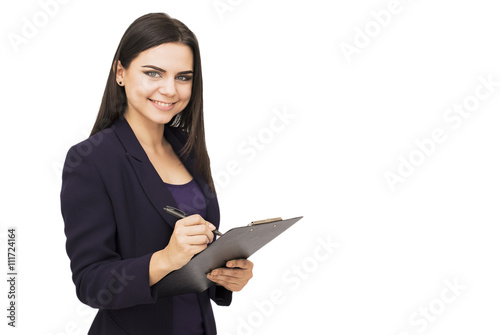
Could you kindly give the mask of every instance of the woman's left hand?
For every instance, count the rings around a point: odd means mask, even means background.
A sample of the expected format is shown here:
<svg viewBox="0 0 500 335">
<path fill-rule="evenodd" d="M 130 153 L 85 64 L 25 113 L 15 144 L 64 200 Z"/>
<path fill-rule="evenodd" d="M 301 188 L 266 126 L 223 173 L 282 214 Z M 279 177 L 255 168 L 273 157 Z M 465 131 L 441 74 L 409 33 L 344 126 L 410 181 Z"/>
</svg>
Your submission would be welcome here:
<svg viewBox="0 0 500 335">
<path fill-rule="evenodd" d="M 207 273 L 207 278 L 216 283 L 224 287 L 230 291 L 240 291 L 248 282 L 252 278 L 253 274 L 252 275 L 253 264 L 251 261 L 243 259 L 239 259 L 226 262 L 226 268 L 221 268 L 215 269 L 208 274 Z"/>
</svg>

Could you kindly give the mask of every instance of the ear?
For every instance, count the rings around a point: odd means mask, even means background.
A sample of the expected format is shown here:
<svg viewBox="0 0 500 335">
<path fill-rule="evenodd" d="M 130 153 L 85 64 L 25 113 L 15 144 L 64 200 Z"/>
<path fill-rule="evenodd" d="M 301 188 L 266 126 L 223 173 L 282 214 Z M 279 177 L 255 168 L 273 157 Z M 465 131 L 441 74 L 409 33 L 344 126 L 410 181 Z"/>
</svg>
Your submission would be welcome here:
<svg viewBox="0 0 500 335">
<path fill-rule="evenodd" d="M 120 86 L 124 86 L 125 83 L 124 78 L 124 74 L 125 70 L 120 61 L 118 59 L 113 65 L 114 68 L 116 64 L 116 76 L 115 76 L 117 84 Z"/>
</svg>

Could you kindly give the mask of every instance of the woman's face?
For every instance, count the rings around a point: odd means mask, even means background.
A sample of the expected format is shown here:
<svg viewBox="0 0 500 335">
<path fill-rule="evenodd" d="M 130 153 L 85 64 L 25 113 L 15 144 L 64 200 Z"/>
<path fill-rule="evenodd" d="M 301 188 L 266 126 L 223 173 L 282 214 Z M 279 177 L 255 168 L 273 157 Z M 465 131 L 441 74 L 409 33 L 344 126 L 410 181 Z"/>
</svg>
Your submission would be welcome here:
<svg viewBox="0 0 500 335">
<path fill-rule="evenodd" d="M 142 52 L 130 63 L 128 69 L 124 69 L 119 62 L 117 72 L 117 83 L 122 82 L 121 86 L 124 86 L 128 104 L 125 115 L 147 123 L 166 124 L 177 114 L 181 112 L 188 104 L 191 96 L 193 72 L 193 55 L 191 50 L 188 46 L 178 43 L 166 43 Z"/>
</svg>

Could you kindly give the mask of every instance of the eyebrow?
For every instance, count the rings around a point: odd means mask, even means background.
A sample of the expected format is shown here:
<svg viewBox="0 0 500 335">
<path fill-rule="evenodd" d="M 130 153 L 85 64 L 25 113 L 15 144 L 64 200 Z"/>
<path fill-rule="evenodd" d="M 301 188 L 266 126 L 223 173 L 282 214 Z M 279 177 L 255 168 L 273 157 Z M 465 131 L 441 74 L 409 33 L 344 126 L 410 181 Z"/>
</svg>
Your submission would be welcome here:
<svg viewBox="0 0 500 335">
<path fill-rule="evenodd" d="M 143 68 L 151 68 L 158 71 L 162 73 L 166 73 L 166 70 L 163 69 L 159 67 L 152 65 L 144 65 Z M 191 74 L 194 72 L 191 70 L 186 70 L 188 71 L 184 71 L 177 73 L 180 74 Z"/>
</svg>

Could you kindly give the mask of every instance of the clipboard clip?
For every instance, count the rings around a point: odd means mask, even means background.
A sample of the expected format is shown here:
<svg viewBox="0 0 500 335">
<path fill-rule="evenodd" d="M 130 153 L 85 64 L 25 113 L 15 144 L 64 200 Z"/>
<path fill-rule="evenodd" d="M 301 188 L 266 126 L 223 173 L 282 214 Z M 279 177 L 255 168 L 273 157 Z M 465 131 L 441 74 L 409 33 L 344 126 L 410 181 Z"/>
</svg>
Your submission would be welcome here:
<svg viewBox="0 0 500 335">
<path fill-rule="evenodd" d="M 253 226 L 261 224 L 270 223 L 275 222 L 282 221 L 282 218 L 280 217 L 278 217 L 276 218 L 265 219 L 263 220 L 254 221 L 248 224 L 247 226 Z"/>
</svg>

